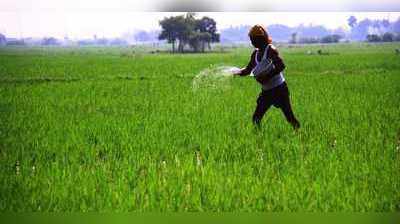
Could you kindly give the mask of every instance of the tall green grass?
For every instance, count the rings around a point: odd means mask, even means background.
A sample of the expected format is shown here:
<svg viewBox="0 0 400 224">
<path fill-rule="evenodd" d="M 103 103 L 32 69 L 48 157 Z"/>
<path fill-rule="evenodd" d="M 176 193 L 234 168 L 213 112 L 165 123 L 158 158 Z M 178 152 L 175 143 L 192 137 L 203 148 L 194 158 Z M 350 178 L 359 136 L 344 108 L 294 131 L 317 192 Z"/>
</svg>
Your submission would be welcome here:
<svg viewBox="0 0 400 224">
<path fill-rule="evenodd" d="M 251 117 L 260 88 L 251 77 L 237 77 L 217 83 L 222 88 L 200 88 L 193 91 L 193 78 L 203 70 L 223 66 L 243 66 L 247 64 L 252 49 L 239 49 L 226 53 L 194 54 L 177 55 L 136 53 L 127 49 L 99 48 L 0 48 L 0 210 L 5 211 L 274 211 L 399 211 L 400 207 L 400 66 L 400 56 L 394 53 L 399 44 L 379 45 L 348 45 L 279 47 L 287 66 L 285 77 L 289 87 L 294 111 L 302 126 L 298 132 L 292 131 L 279 109 L 271 108 L 263 119 L 263 128 L 258 133 L 251 124 Z M 306 54 L 321 48 L 326 55 Z"/>
</svg>

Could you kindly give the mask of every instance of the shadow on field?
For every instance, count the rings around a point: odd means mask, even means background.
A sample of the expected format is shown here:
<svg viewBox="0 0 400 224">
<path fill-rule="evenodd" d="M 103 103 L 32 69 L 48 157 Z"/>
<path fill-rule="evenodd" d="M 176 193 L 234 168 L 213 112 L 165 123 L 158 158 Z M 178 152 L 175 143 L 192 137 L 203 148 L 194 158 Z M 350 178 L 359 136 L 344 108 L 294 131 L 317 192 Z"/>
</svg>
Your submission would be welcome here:
<svg viewBox="0 0 400 224">
<path fill-rule="evenodd" d="M 131 76 L 115 76 L 117 77 L 101 78 L 92 78 L 94 79 L 88 78 L 65 78 L 51 77 L 53 78 L 48 77 L 28 78 L 22 78 L 18 79 L 12 78 L 6 78 L 0 79 L 0 84 L 25 84 L 30 85 L 46 83 L 66 83 L 82 81 L 101 81 L 122 80 L 135 80 L 135 79 L 143 81 L 150 79 L 147 77 L 139 76 L 135 77 Z"/>
<path fill-rule="evenodd" d="M 74 78 L 53 78 L 43 77 L 41 78 L 34 78 L 16 79 L 0 79 L 0 83 L 20 84 L 37 84 L 53 82 L 74 82 L 79 81 L 82 79 Z"/>
</svg>

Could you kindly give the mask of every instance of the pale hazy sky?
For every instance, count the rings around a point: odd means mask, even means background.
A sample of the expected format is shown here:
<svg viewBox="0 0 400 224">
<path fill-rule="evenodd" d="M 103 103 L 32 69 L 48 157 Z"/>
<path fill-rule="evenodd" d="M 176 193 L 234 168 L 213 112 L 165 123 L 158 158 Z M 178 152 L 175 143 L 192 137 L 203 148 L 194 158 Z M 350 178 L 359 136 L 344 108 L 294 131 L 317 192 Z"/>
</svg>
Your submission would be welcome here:
<svg viewBox="0 0 400 224">
<path fill-rule="evenodd" d="M 218 29 L 244 24 L 260 24 L 267 25 L 279 23 L 291 26 L 302 24 L 324 25 L 330 28 L 347 27 L 347 19 L 350 15 L 354 15 L 360 20 L 365 18 L 378 19 L 388 19 L 393 21 L 400 17 L 400 4 L 393 0 L 387 0 L 375 1 L 371 0 L 363 1 L 358 0 L 354 1 L 346 0 L 330 1 L 330 3 L 322 3 L 316 0 L 303 0 L 301 5 L 292 0 L 281 0 L 277 3 L 267 5 L 257 0 L 212 1 L 220 3 L 209 6 L 210 1 L 158 0 L 135 1 L 130 0 L 5 0 L 0 0 L 0 32 L 10 37 L 35 37 L 52 36 L 60 38 L 66 36 L 73 38 L 91 37 L 95 34 L 100 37 L 117 37 L 126 32 L 130 32 L 141 29 L 146 30 L 160 29 L 158 22 L 165 16 L 184 14 L 177 12 L 157 12 L 161 10 L 173 10 L 180 9 L 192 11 L 198 11 L 207 10 L 220 12 L 197 12 L 198 17 L 209 16 L 216 20 Z M 241 8 L 253 12 L 240 12 Z M 255 5 L 260 7 L 254 9 Z"/>
</svg>

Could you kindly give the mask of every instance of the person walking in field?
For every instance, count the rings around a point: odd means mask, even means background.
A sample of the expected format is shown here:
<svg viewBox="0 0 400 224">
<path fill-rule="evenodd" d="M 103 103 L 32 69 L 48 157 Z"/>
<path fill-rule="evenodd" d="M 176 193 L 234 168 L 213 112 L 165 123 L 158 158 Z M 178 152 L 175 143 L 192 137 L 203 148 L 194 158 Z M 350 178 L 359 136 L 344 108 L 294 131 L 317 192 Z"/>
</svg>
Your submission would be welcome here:
<svg viewBox="0 0 400 224">
<path fill-rule="evenodd" d="M 261 72 L 259 76 L 261 78 L 256 77 L 256 79 L 261 85 L 262 89 L 257 100 L 257 105 L 252 118 L 254 124 L 258 127 L 260 127 L 263 116 L 272 105 L 281 109 L 285 116 L 287 121 L 291 124 L 294 129 L 298 129 L 301 125 L 293 113 L 290 102 L 289 91 L 283 75 L 283 72 L 285 65 L 276 48 L 271 44 L 272 40 L 266 30 L 260 25 L 255 25 L 250 30 L 248 34 L 252 44 L 256 48 L 251 55 L 250 60 L 247 66 L 239 71 L 234 73 L 234 75 L 244 76 L 249 75 L 252 71 L 255 75 L 255 69 L 261 70 L 258 68 L 263 64 L 262 60 L 269 59 L 272 65 L 268 72 Z"/>
</svg>

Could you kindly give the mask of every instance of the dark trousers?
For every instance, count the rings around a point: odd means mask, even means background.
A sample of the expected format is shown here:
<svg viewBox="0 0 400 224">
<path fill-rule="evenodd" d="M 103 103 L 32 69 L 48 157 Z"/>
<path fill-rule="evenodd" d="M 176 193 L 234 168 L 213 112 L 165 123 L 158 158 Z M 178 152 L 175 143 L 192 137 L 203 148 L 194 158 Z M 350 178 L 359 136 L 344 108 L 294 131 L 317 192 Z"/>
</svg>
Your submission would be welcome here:
<svg viewBox="0 0 400 224">
<path fill-rule="evenodd" d="M 261 123 L 262 118 L 267 111 L 272 105 L 276 107 L 281 109 L 285 116 L 287 121 L 292 125 L 294 129 L 300 128 L 300 124 L 294 115 L 291 107 L 288 88 L 286 82 L 284 83 L 272 89 L 266 91 L 262 90 L 257 100 L 257 106 L 255 111 L 253 115 L 253 123 L 259 127 Z"/>
</svg>

